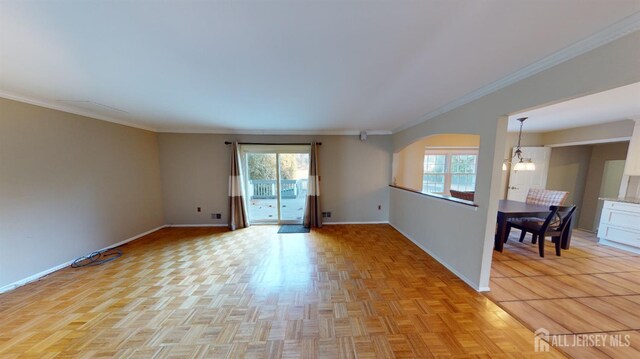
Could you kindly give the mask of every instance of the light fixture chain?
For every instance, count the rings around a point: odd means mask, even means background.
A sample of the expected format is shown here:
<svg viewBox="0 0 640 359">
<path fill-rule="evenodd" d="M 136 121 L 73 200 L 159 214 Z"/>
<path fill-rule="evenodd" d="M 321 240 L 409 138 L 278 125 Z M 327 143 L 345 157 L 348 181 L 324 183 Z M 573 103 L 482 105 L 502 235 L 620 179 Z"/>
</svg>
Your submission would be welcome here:
<svg viewBox="0 0 640 359">
<path fill-rule="evenodd" d="M 518 146 L 516 147 L 520 148 L 521 146 L 521 141 L 522 131 L 524 120 L 521 120 L 520 123 L 519 135 L 518 142 Z"/>
</svg>

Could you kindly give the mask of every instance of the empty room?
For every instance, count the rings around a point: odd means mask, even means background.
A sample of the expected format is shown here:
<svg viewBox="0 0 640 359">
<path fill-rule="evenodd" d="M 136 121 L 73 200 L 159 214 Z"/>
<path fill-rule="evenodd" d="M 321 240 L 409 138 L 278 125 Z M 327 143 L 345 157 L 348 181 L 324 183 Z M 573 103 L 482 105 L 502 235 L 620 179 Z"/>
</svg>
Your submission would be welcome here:
<svg viewBox="0 0 640 359">
<path fill-rule="evenodd" d="M 640 31 L 640 0 L 204 1 L 143 1 L 1 0 L 0 5 L 0 358 L 356 358 L 517 357 L 632 358 L 640 356 Z"/>
</svg>

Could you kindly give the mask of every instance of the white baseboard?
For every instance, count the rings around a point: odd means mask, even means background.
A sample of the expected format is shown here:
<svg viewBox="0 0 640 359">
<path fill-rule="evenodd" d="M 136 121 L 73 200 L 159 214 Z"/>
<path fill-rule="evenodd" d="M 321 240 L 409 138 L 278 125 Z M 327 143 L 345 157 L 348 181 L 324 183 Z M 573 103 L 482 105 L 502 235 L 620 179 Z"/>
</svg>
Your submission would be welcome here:
<svg viewBox="0 0 640 359">
<path fill-rule="evenodd" d="M 321 224 L 326 225 L 338 225 L 357 224 L 389 224 L 389 222 L 387 221 L 364 221 L 360 222 L 356 221 L 357 222 L 324 222 Z"/>
<path fill-rule="evenodd" d="M 170 225 L 165 225 L 168 227 L 228 227 L 228 224 L 168 224 Z"/>
<path fill-rule="evenodd" d="M 37 280 L 49 274 L 59 270 L 67 267 L 71 265 L 75 259 L 61 264 L 51 268 L 45 270 L 30 276 L 4 286 L 0 288 L 0 294 L 13 290 L 19 287 L 27 284 Z"/>
<path fill-rule="evenodd" d="M 122 241 L 99 250 L 105 250 L 117 247 L 125 244 L 142 237 L 161 229 L 162 229 L 168 226 L 166 225 L 162 225 L 160 226 L 142 233 Z"/>
<path fill-rule="evenodd" d="M 388 222 L 391 226 L 404 236 L 429 255 L 462 280 L 468 285 L 475 290 L 479 292 L 485 292 L 490 291 L 490 287 L 479 287 L 465 276 L 460 273 L 455 269 L 432 252 L 426 248 L 407 234 L 398 228 L 392 223 Z"/>
<path fill-rule="evenodd" d="M 49 274 L 59 270 L 67 267 L 71 265 L 76 258 L 75 258 L 66 262 L 51 268 L 45 270 L 25 278 L 9 284 L 2 287 L 0 287 L 0 293 L 3 293 L 12 290 L 29 283 L 37 280 Z M 163 225 L 158 227 L 137 235 L 98 250 L 99 251 L 106 250 L 120 246 L 125 244 L 163 228 L 168 226 L 167 225 Z"/>
</svg>

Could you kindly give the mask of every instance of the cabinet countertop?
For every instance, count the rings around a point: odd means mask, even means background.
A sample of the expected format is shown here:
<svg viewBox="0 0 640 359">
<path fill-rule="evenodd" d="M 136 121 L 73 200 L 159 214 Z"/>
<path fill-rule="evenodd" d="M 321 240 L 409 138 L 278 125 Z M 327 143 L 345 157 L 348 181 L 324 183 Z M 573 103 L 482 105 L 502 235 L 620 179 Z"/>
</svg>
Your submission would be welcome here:
<svg viewBox="0 0 640 359">
<path fill-rule="evenodd" d="M 600 200 L 610 201 L 621 202 L 627 203 L 640 204 L 640 198 L 632 197 L 617 198 L 613 198 L 601 197 Z"/>
</svg>

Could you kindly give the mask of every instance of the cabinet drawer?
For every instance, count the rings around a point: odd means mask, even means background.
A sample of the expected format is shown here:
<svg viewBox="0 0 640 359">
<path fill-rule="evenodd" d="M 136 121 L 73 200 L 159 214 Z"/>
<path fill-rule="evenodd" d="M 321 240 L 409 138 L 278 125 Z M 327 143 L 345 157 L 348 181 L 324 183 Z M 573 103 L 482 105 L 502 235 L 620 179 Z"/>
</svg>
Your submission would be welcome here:
<svg viewBox="0 0 640 359">
<path fill-rule="evenodd" d="M 636 231 L 632 230 L 609 226 L 601 226 L 598 232 L 598 237 L 606 239 L 613 242 L 616 242 L 636 247 L 640 247 L 640 231 Z"/>
<path fill-rule="evenodd" d="M 604 209 L 601 216 L 601 224 L 608 224 L 620 227 L 623 227 L 640 230 L 640 214 L 628 212 L 608 209 Z"/>
<path fill-rule="evenodd" d="M 610 209 L 623 211 L 632 212 L 637 214 L 640 215 L 640 205 L 638 204 L 622 202 L 609 201 L 605 201 L 603 208 L 606 209 Z"/>
</svg>

